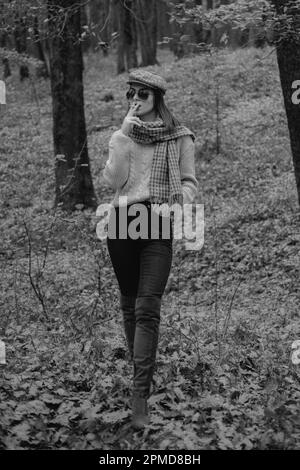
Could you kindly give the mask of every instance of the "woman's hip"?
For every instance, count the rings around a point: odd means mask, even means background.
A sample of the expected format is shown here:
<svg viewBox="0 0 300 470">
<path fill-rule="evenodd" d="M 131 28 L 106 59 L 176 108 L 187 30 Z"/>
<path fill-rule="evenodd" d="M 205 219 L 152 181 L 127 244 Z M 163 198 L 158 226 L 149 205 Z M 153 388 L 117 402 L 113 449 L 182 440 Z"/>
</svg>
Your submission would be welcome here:
<svg viewBox="0 0 300 470">
<path fill-rule="evenodd" d="M 173 240 L 173 230 L 171 218 L 153 210 L 149 201 L 144 201 L 141 203 L 134 203 L 127 206 L 117 207 L 112 208 L 109 218 L 108 225 L 108 229 L 107 238 L 112 239 L 149 240 L 163 240 L 170 244 Z"/>
</svg>

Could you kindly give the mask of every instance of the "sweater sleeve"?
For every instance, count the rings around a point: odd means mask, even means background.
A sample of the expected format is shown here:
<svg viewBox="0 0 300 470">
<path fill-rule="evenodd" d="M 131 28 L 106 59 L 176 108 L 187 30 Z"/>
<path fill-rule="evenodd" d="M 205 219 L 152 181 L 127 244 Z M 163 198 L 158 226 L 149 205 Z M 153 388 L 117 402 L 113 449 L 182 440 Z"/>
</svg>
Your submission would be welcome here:
<svg viewBox="0 0 300 470">
<path fill-rule="evenodd" d="M 109 142 L 109 157 L 107 161 L 103 170 L 103 177 L 108 184 L 115 190 L 120 188 L 125 185 L 128 179 L 129 173 L 130 150 L 131 148 L 132 140 L 120 130 L 114 132 Z"/>
<path fill-rule="evenodd" d="M 183 197 L 183 203 L 189 203 L 193 202 L 197 194 L 199 186 L 198 182 L 195 175 L 195 145 L 191 137 L 189 136 L 182 141 L 182 143 L 179 164 L 180 168 L 181 178 Z"/>
</svg>

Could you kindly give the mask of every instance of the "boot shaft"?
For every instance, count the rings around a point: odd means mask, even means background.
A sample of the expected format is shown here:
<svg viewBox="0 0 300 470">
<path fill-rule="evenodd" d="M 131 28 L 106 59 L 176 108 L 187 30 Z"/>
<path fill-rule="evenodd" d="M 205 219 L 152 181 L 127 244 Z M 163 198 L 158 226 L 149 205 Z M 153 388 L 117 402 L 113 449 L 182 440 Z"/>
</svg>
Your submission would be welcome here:
<svg viewBox="0 0 300 470">
<path fill-rule="evenodd" d="M 141 429 L 145 426 L 149 424 L 148 406 L 147 402 L 147 398 L 141 397 L 134 394 L 133 393 L 132 404 L 132 426 L 137 429 Z"/>
</svg>

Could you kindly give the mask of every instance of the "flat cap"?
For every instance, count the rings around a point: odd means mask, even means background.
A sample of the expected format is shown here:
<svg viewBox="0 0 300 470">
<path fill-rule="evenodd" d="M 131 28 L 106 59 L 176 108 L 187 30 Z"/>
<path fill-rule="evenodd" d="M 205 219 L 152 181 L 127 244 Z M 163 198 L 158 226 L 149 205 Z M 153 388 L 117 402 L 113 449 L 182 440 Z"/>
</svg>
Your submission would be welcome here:
<svg viewBox="0 0 300 470">
<path fill-rule="evenodd" d="M 145 85 L 155 89 L 161 90 L 164 95 L 167 89 L 167 83 L 165 79 L 159 75 L 153 72 L 147 71 L 141 69 L 137 69 L 130 72 L 128 81 L 127 82 L 128 84 L 133 83 L 137 83 Z"/>
</svg>

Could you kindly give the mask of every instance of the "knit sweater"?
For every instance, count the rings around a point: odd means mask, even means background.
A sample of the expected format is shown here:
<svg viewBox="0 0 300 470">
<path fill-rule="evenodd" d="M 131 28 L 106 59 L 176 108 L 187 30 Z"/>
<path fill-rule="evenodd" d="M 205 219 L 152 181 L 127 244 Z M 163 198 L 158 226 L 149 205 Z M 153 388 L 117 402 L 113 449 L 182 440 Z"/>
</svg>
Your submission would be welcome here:
<svg viewBox="0 0 300 470">
<path fill-rule="evenodd" d="M 135 142 L 120 129 L 114 132 L 109 142 L 109 157 L 104 168 L 103 173 L 104 180 L 116 191 L 113 199 L 111 203 L 114 206 L 123 206 L 129 204 L 146 200 L 150 197 L 149 185 L 152 161 L 154 152 L 155 144 L 139 144 Z M 178 137 L 177 142 L 179 160 L 180 176 L 182 185 L 183 199 L 183 203 L 191 203 L 194 199 L 198 190 L 198 182 L 195 176 L 194 143 L 190 135 Z"/>
</svg>

